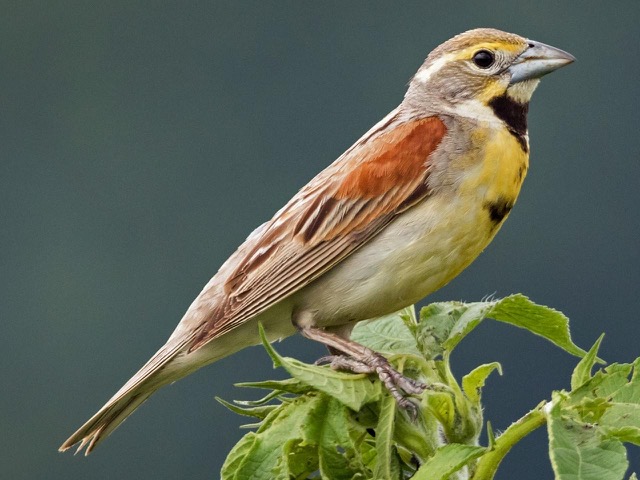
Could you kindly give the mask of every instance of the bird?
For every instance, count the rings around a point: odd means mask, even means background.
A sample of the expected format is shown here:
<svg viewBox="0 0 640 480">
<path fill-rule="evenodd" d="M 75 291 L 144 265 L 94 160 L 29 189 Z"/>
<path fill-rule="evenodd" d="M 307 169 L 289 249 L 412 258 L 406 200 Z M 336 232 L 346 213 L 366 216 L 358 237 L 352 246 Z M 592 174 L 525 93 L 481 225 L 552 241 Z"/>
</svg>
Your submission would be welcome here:
<svg viewBox="0 0 640 480">
<path fill-rule="evenodd" d="M 411 79 L 402 102 L 293 196 L 271 219 L 255 229 L 214 275 L 191 304 L 168 340 L 134 376 L 94 415 L 59 447 L 63 452 L 75 445 L 87 455 L 157 390 L 243 348 L 260 343 L 259 324 L 270 342 L 296 334 L 325 344 L 332 353 L 325 361 L 335 368 L 376 374 L 402 407 L 411 411 L 410 395 L 421 393 L 426 386 L 397 372 L 382 355 L 349 339 L 353 326 L 359 321 L 374 319 L 412 305 L 451 281 L 489 245 L 514 206 L 529 166 L 528 106 L 541 77 L 576 60 L 563 50 L 518 35 L 490 28 L 477 28 L 460 34 L 435 47 Z"/>
</svg>

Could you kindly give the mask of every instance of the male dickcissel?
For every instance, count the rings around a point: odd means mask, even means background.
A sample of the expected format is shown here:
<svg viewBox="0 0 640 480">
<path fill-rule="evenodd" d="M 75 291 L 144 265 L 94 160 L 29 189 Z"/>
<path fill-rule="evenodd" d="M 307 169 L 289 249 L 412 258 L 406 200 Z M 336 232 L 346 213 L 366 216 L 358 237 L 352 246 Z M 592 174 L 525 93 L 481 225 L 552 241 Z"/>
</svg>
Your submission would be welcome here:
<svg viewBox="0 0 640 480">
<path fill-rule="evenodd" d="M 335 161 L 300 190 L 273 218 L 256 229 L 224 264 L 195 299 L 166 343 L 106 404 L 59 448 L 64 451 L 80 441 L 88 454 L 156 390 L 245 347 L 259 343 L 258 322 L 262 324 L 270 341 L 300 332 L 305 337 L 316 340 L 343 354 L 332 358 L 333 367 L 376 372 L 401 405 L 410 409 L 412 404 L 404 395 L 422 392 L 424 385 L 401 376 L 382 356 L 348 339 L 354 323 L 388 314 L 416 302 L 449 282 L 474 260 L 494 237 L 515 203 L 528 167 L 529 147 L 527 128 L 528 101 L 542 76 L 575 60 L 573 56 L 556 48 L 515 35 L 492 29 L 475 29 L 454 37 L 432 51 L 411 81 L 403 101 Z"/>
</svg>

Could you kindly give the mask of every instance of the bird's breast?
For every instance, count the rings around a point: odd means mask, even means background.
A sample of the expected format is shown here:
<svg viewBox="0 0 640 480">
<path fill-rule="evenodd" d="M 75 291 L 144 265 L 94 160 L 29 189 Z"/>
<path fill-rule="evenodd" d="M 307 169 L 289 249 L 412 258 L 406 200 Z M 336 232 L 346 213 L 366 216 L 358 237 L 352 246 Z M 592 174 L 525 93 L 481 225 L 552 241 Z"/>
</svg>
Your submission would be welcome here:
<svg viewBox="0 0 640 480">
<path fill-rule="evenodd" d="M 422 202 L 401 214 L 379 234 L 350 256 L 297 294 L 295 301 L 301 309 L 313 311 L 317 323 L 322 326 L 335 325 L 376 317 L 392 312 L 418 301 L 449 282 L 473 261 L 490 242 L 514 205 L 527 169 L 528 157 L 517 140 L 507 130 L 476 131 L 472 142 L 479 142 L 478 147 L 467 149 L 467 154 L 451 158 L 443 177 L 456 182 L 447 188 L 440 188 Z"/>
<path fill-rule="evenodd" d="M 483 128 L 475 131 L 471 139 L 472 151 L 479 153 L 470 155 L 476 157 L 474 167 L 460 171 L 460 180 L 457 188 L 458 196 L 470 198 L 482 203 L 485 214 L 489 220 L 489 225 L 496 231 L 509 213 L 516 201 L 528 169 L 528 142 L 510 132 L 507 128 Z M 464 162 L 464 154 L 458 162 Z"/>
</svg>

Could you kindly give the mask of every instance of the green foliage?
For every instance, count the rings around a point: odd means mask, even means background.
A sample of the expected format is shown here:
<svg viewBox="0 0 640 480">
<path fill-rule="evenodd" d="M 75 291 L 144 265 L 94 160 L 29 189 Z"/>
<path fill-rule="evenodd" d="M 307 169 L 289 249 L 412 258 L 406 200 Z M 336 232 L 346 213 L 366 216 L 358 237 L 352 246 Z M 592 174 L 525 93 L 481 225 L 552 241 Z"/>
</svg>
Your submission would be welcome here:
<svg viewBox="0 0 640 480">
<path fill-rule="evenodd" d="M 560 312 L 533 303 L 520 294 L 503 299 L 467 304 L 456 302 L 436 303 L 422 309 L 418 319 L 412 307 L 374 321 L 360 322 L 353 331 L 352 339 L 382 353 L 406 376 L 427 383 L 430 387 L 415 400 L 419 406 L 419 419 L 413 422 L 374 376 L 341 372 L 280 356 L 262 334 L 264 346 L 276 366 L 284 368 L 291 376 L 289 380 L 246 383 L 239 386 L 266 389 L 270 392 L 259 401 L 220 402 L 235 412 L 258 420 L 255 430 L 246 434 L 229 454 L 221 472 L 222 480 L 321 478 L 331 480 L 351 479 L 486 480 L 493 478 L 502 460 L 512 446 L 533 430 L 547 423 L 550 459 L 557 479 L 586 480 L 623 480 L 628 466 L 624 442 L 640 446 L 640 359 L 633 364 L 614 364 L 592 374 L 602 336 L 588 353 L 571 342 L 567 318 Z M 571 378 L 571 391 L 553 392 L 550 402 L 543 402 L 495 438 L 488 424 L 489 447 L 479 446 L 479 437 L 484 424 L 481 400 L 482 389 L 491 372 L 501 373 L 501 366 L 496 362 L 478 366 L 458 382 L 451 373 L 449 358 L 456 346 L 486 317 L 526 329 L 548 340 L 571 354 L 582 357 Z"/>
<path fill-rule="evenodd" d="M 550 406 L 547 422 L 550 442 L 550 455 L 553 468 L 557 479 L 602 480 L 616 480 L 624 478 L 628 464 L 624 442 L 640 445 L 640 375 L 638 371 L 640 359 L 631 364 L 613 364 L 591 376 L 591 372 L 602 337 L 600 337 L 587 356 L 578 364 L 572 376 L 572 392 L 554 392 Z"/>
</svg>

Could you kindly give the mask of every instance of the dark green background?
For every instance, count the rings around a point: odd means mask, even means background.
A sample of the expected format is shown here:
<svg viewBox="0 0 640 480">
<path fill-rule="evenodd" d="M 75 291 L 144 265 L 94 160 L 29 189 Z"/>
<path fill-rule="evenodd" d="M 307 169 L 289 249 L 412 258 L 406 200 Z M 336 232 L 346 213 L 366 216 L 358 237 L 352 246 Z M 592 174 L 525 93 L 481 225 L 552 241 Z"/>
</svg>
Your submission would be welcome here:
<svg viewBox="0 0 640 480">
<path fill-rule="evenodd" d="M 163 342 L 201 287 L 252 229 L 272 214 L 299 188 L 401 100 L 406 83 L 431 49 L 456 33 L 478 26 L 494 26 L 569 50 L 579 61 L 545 79 L 534 97 L 530 114 L 531 168 L 516 209 L 489 249 L 453 283 L 430 298 L 478 300 L 489 294 L 523 293 L 570 315 L 575 342 L 586 348 L 604 331 L 603 358 L 627 362 L 639 356 L 640 204 L 640 4 L 636 1 L 599 2 L 513 1 L 475 2 L 161 2 L 4 2 L 0 9 L 0 258 L 2 299 L 0 303 L 0 477 L 10 479 L 215 479 L 226 453 L 240 437 L 242 420 L 213 401 L 214 394 L 230 399 L 252 394 L 231 388 L 234 382 L 278 376 L 261 347 L 246 350 L 159 392 L 89 458 L 58 454 L 57 446 L 108 399 Z M 459 375 L 481 362 L 502 361 L 506 373 L 489 379 L 486 391 L 486 416 L 499 431 L 568 382 L 575 359 L 538 338 L 506 326 L 484 323 L 461 347 L 453 361 Z M 546 432 L 537 432 L 511 452 L 497 478 L 538 480 L 552 476 L 545 450 Z M 277 346 L 281 352 L 312 361 L 324 349 L 295 337 Z M 636 469 L 640 468 L 639 449 L 632 449 Z"/>
</svg>

